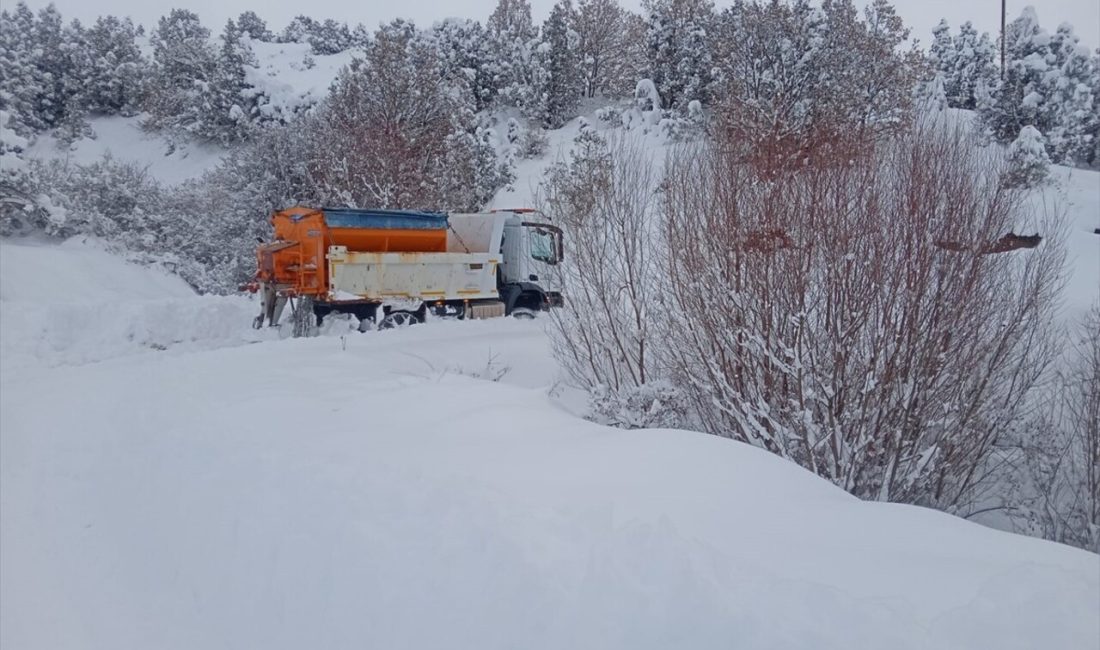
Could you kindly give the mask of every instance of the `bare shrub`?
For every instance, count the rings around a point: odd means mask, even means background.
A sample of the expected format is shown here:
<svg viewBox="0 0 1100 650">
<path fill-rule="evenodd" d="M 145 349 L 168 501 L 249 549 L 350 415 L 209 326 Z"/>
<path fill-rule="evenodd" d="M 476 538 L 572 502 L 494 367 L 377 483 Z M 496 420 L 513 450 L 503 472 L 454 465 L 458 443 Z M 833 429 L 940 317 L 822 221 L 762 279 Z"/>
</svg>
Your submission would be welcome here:
<svg viewBox="0 0 1100 650">
<path fill-rule="evenodd" d="M 1063 364 L 1043 396 L 1045 403 L 1021 434 L 1017 445 L 1005 451 L 1017 470 L 1011 477 L 1012 490 L 1003 506 L 1017 530 L 1079 547 L 1100 551 L 1100 306 L 1095 306 L 1078 324 L 1077 333 L 1063 358 Z"/>
<path fill-rule="evenodd" d="M 608 141 L 587 128 L 576 138 L 570 161 L 556 163 L 541 186 L 537 206 L 568 232 L 563 281 L 566 299 L 564 308 L 553 311 L 550 326 L 555 357 L 573 381 L 597 397 L 595 411 L 608 411 L 602 419 L 623 426 L 642 425 L 651 421 L 643 417 L 638 420 L 608 415 L 631 403 L 647 411 L 653 405 L 636 390 L 656 379 L 652 309 L 656 306 L 657 235 L 656 231 L 655 170 L 641 142 L 621 135 Z"/>
<path fill-rule="evenodd" d="M 863 498 L 921 503 L 953 511 L 979 498 L 997 467 L 988 461 L 1000 435 L 1025 415 L 1028 395 L 1057 351 L 1048 334 L 1060 279 L 1062 253 L 1055 239 L 1034 250 L 982 255 L 981 250 L 1008 232 L 1031 226 L 1019 192 L 1000 183 L 1003 160 L 962 131 L 919 124 L 878 145 L 840 146 L 835 157 L 820 154 L 798 166 L 775 167 L 767 150 L 751 156 L 736 142 L 678 149 L 667 163 L 664 198 L 668 319 L 661 333 L 672 378 L 687 391 L 694 415 L 707 431 L 755 444 L 799 463 Z M 936 246 L 936 241 L 966 242 L 961 252 Z"/>
</svg>

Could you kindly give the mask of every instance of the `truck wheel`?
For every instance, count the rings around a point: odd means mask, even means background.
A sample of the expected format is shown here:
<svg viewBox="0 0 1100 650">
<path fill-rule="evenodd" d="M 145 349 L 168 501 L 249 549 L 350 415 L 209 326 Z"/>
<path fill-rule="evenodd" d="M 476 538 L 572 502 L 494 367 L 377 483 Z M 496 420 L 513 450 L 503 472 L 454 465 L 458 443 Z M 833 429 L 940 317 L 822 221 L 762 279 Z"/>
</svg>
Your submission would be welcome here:
<svg viewBox="0 0 1100 650">
<path fill-rule="evenodd" d="M 406 311 L 392 311 L 385 316 L 379 325 L 379 329 L 387 329 L 404 328 L 420 322 L 420 321 L 415 313 Z"/>
<path fill-rule="evenodd" d="M 522 307 L 513 308 L 512 315 L 514 318 L 527 320 L 536 318 L 537 312 L 533 309 Z"/>
</svg>

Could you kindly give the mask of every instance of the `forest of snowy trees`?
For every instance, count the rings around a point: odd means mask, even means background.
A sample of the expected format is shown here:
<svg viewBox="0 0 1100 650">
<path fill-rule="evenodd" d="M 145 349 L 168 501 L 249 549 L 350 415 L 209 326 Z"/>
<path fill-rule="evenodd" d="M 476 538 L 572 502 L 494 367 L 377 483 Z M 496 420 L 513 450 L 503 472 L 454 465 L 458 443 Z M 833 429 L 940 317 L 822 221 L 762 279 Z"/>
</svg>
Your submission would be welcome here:
<svg viewBox="0 0 1100 650">
<path fill-rule="evenodd" d="M 1020 262 L 988 253 L 989 242 L 1021 225 L 1051 227 L 1054 215 L 1028 214 L 1027 191 L 1044 181 L 1049 163 L 1100 168 L 1100 55 L 1081 45 L 1067 24 L 1050 33 L 1028 9 L 1007 27 L 1005 67 L 1000 69 L 998 37 L 941 23 L 922 50 L 888 1 L 875 0 L 862 12 L 849 0 L 738 1 L 720 10 L 709 0 L 647 0 L 636 14 L 609 0 L 559 0 L 542 25 L 533 22 L 528 0 L 500 0 L 490 16 L 419 26 L 399 19 L 373 29 L 300 16 L 279 32 L 248 11 L 215 33 L 190 11 L 177 9 L 147 29 L 125 18 L 103 17 L 90 26 L 65 21 L 53 6 L 34 13 L 22 2 L 0 13 L 0 156 L 0 235 L 98 236 L 139 257 L 170 266 L 201 292 L 229 292 L 253 272 L 253 250 L 272 210 L 299 202 L 337 206 L 477 210 L 515 179 L 516 159 L 547 154 L 546 132 L 592 112 L 613 129 L 581 128 L 568 157 L 549 168 L 538 205 L 569 230 L 568 305 L 553 321 L 556 354 L 573 382 L 591 392 L 595 416 L 618 426 L 686 425 L 763 447 L 810 469 L 861 497 L 924 504 L 965 515 L 997 508 L 1031 532 L 1086 547 L 1100 541 L 1100 312 L 1073 334 L 1079 362 L 1059 366 L 1062 335 L 1053 320 L 1063 259 L 1054 239 Z M 176 186 L 164 185 L 134 163 L 109 158 L 87 165 L 24 156 L 36 139 L 51 135 L 63 146 L 93 135 L 90 119 L 128 115 L 168 143 L 204 143 L 227 150 L 217 169 Z M 324 97 L 287 105 L 273 98 L 257 73 L 256 43 L 308 45 L 306 59 L 355 52 Z M 627 134 L 638 114 L 672 146 L 662 167 Z M 978 132 L 935 122 L 945 107 L 975 111 Z M 715 304 L 715 286 L 731 287 L 727 308 Z"/>
</svg>

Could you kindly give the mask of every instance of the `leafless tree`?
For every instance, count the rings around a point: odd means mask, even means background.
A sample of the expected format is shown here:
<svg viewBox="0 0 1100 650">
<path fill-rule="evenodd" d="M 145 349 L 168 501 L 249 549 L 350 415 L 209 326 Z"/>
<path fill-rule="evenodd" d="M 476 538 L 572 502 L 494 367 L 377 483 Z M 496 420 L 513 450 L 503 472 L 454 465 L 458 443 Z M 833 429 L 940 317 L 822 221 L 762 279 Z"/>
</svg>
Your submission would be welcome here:
<svg viewBox="0 0 1100 650">
<path fill-rule="evenodd" d="M 653 384 L 661 378 L 656 366 L 653 309 L 658 306 L 657 250 L 656 171 L 643 144 L 627 135 L 615 135 L 608 140 L 587 129 L 575 141 L 571 159 L 555 165 L 542 186 L 537 206 L 566 230 L 568 245 L 564 267 L 565 308 L 553 311 L 551 326 L 552 342 L 556 357 L 575 384 L 596 395 L 596 407 L 609 421 L 626 426 L 675 423 L 665 417 L 677 409 L 675 392 L 663 384 Z M 620 417 L 618 411 L 629 408 L 638 412 Z"/>
<path fill-rule="evenodd" d="M 1054 301 L 1060 286 L 1062 254 L 1057 237 L 1044 239 L 1039 249 L 982 255 L 981 247 L 1014 230 L 1032 227 L 1051 233 L 1053 224 L 1025 213 L 1022 192 L 1004 187 L 997 174 L 1003 163 L 990 148 L 981 149 L 969 134 L 937 125 L 917 124 L 890 139 L 869 145 L 858 131 L 838 147 L 818 149 L 799 166 L 770 164 L 777 159 L 758 142 L 729 141 L 678 150 L 668 160 L 664 199 L 669 319 L 661 335 L 675 379 L 688 390 L 694 412 L 708 431 L 750 442 L 801 464 L 861 497 L 960 508 L 976 499 L 996 467 L 988 461 L 1000 434 L 1027 414 L 1029 395 L 1057 350 L 1049 336 Z M 952 251 L 936 246 L 935 241 L 968 242 L 968 250 Z"/>
<path fill-rule="evenodd" d="M 1008 513 L 1017 530 L 1080 547 L 1100 551 L 1100 306 L 1094 306 L 1081 320 L 1063 358 L 1061 367 L 1042 396 L 1038 412 L 1021 431 L 1017 444 L 1011 446 L 1003 452 L 1013 463 L 1016 471 L 1010 478 L 1011 491 L 1001 508 Z"/>
</svg>

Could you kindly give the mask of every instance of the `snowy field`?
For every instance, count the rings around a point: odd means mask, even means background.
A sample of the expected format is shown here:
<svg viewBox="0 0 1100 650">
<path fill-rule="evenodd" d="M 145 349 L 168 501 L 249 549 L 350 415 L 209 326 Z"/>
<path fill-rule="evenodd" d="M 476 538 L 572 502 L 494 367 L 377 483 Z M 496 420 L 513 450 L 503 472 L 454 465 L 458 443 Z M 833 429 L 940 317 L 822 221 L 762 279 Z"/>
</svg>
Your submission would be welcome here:
<svg viewBox="0 0 1100 650">
<path fill-rule="evenodd" d="M 73 242 L 59 248 L 0 243 L 0 508 L 0 646 L 7 648 L 360 648 L 364 647 L 563 648 L 1092 648 L 1100 645 L 1100 558 L 1082 550 L 993 530 L 927 509 L 859 501 L 792 464 L 742 444 L 687 431 L 609 429 L 579 419 L 555 397 L 555 372 L 540 321 L 435 322 L 407 330 L 288 339 L 247 329 L 255 304 L 244 298 L 200 298 L 172 276 L 126 264 L 94 247 Z"/>
</svg>

